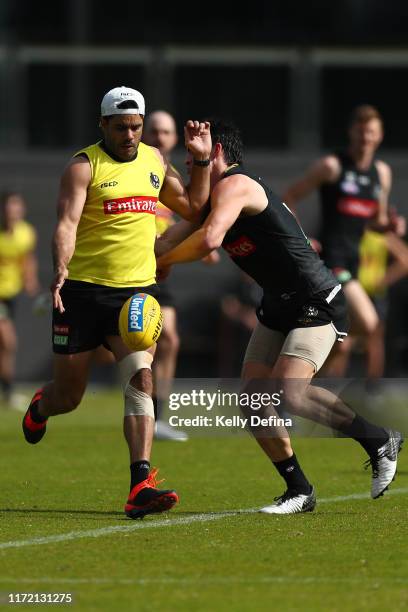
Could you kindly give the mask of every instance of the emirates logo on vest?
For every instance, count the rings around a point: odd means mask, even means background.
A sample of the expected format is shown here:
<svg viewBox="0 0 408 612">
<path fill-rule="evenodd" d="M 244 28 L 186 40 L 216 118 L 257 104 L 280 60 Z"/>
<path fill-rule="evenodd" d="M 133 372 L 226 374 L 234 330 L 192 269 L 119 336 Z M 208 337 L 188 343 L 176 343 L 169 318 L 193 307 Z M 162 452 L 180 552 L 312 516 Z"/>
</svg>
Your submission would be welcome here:
<svg viewBox="0 0 408 612">
<path fill-rule="evenodd" d="M 229 243 L 224 246 L 225 249 L 231 257 L 245 257 L 251 255 L 256 249 L 255 243 L 250 240 L 247 236 L 243 235 L 233 242 Z"/>
<path fill-rule="evenodd" d="M 103 201 L 104 211 L 106 215 L 110 214 L 135 213 L 146 213 L 155 215 L 156 213 L 157 202 L 158 198 L 154 197 L 140 196 L 131 196 L 123 198 L 117 198 Z"/>
</svg>

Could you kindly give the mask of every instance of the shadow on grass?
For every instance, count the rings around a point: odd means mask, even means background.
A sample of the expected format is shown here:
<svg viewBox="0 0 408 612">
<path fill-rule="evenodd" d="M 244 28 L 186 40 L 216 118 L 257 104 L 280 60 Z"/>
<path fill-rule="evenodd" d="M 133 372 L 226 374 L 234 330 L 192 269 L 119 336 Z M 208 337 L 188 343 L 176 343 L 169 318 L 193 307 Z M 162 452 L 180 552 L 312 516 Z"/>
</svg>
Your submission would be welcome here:
<svg viewBox="0 0 408 612">
<path fill-rule="evenodd" d="M 72 515 L 70 514 L 79 515 L 102 516 L 110 517 L 108 516 L 122 516 L 124 512 L 116 511 L 106 511 L 84 510 L 62 509 L 31 508 L 0 508 L 0 513 L 8 513 L 25 515 L 37 513 L 38 514 L 61 514 Z"/>
</svg>

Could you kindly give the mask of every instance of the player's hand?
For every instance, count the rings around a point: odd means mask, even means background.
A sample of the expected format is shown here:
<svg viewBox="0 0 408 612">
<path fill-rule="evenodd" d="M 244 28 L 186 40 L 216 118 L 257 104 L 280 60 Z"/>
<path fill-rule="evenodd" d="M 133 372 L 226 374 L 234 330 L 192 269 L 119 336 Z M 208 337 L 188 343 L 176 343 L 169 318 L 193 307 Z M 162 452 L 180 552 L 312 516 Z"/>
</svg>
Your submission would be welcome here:
<svg viewBox="0 0 408 612">
<path fill-rule="evenodd" d="M 395 231 L 398 237 L 403 237 L 406 235 L 407 229 L 407 224 L 406 219 L 402 215 L 398 215 L 396 220 L 396 224 Z"/>
<path fill-rule="evenodd" d="M 184 128 L 185 144 L 186 148 L 188 149 L 195 159 L 205 160 L 210 158 L 212 143 L 210 129 L 210 125 L 209 121 L 203 122 L 188 120 Z"/>
<path fill-rule="evenodd" d="M 51 284 L 50 288 L 52 296 L 53 302 L 53 308 L 58 309 L 60 313 L 64 313 L 65 309 L 63 305 L 62 299 L 60 295 L 60 291 L 68 275 L 68 271 L 65 267 L 64 269 L 57 271 Z"/>
<path fill-rule="evenodd" d="M 389 217 L 389 230 L 395 233 L 399 237 L 405 236 L 407 229 L 407 225 L 405 217 L 396 213 L 396 211 L 391 211 Z"/>
</svg>

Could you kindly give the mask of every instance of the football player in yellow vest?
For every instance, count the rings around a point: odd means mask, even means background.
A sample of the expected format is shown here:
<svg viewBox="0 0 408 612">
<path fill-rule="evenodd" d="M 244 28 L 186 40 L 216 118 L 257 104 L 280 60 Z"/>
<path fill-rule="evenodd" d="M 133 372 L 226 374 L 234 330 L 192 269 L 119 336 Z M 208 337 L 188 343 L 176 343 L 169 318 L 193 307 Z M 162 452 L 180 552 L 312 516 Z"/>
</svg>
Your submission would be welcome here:
<svg viewBox="0 0 408 612">
<path fill-rule="evenodd" d="M 371 299 L 376 309 L 379 319 L 379 323 L 376 329 L 367 339 L 365 346 L 367 362 L 366 367 L 367 378 L 369 382 L 373 383 L 384 375 L 385 363 L 385 349 L 384 345 L 385 333 L 385 323 L 387 316 L 387 292 L 390 286 L 408 274 L 408 249 L 404 241 L 399 237 L 405 235 L 405 221 L 403 217 L 394 214 L 394 224 L 396 228 L 395 232 L 378 233 L 370 230 L 366 231 L 360 244 L 360 263 L 358 273 L 358 280 Z M 346 345 L 345 359 L 348 359 L 353 338 Z"/>
<path fill-rule="evenodd" d="M 149 513 L 167 511 L 179 500 L 174 490 L 158 490 L 155 478 L 157 470 L 150 470 L 150 458 L 154 426 L 151 365 L 155 347 L 147 351 L 131 352 L 119 336 L 118 317 L 122 304 L 139 290 L 155 295 L 156 269 L 154 247 L 156 237 L 155 216 L 158 199 L 185 219 L 196 219 L 209 196 L 209 157 L 211 150 L 211 139 L 208 122 L 188 121 L 185 128 L 185 144 L 196 162 L 188 189 L 158 150 L 141 143 L 141 138 L 145 113 L 145 102 L 141 93 L 131 88 L 118 87 L 109 91 L 102 100 L 100 126 L 104 137 L 101 141 L 78 152 L 63 173 L 59 196 L 57 224 L 53 239 L 54 279 L 51 286 L 54 307 L 53 324 L 54 380 L 35 393 L 23 421 L 23 429 L 27 442 L 34 444 L 42 440 L 48 417 L 72 411 L 79 405 L 85 390 L 93 351 L 101 344 L 108 346 L 114 355 L 122 382 L 124 399 L 124 434 L 129 448 L 131 480 L 125 511 L 130 518 L 140 518 Z"/>
<path fill-rule="evenodd" d="M 177 316 L 171 282 L 166 279 L 160 282 L 160 303 L 163 316 L 163 328 L 158 344 L 152 369 L 153 373 L 154 388 L 153 399 L 156 410 L 156 428 L 155 437 L 159 439 L 179 441 L 184 441 L 188 439 L 187 433 L 171 427 L 165 421 L 160 419 L 161 404 L 169 394 L 171 383 L 175 373 L 176 364 L 180 341 L 177 329 Z M 157 147 L 163 156 L 169 160 L 170 154 L 177 144 L 178 138 L 175 120 L 168 112 L 158 110 L 149 114 L 146 118 L 143 134 L 143 142 L 151 146 Z M 162 235 L 175 221 L 173 211 L 159 201 L 156 216 L 156 231 L 158 236 Z"/>
<path fill-rule="evenodd" d="M 34 251 L 36 243 L 36 232 L 32 225 L 24 220 L 25 210 L 25 203 L 20 193 L 6 192 L 0 197 L 0 380 L 5 402 L 11 407 L 19 407 L 15 402 L 17 396 L 12 392 L 12 388 L 15 375 L 15 360 L 17 345 L 17 335 L 13 320 L 14 316 L 16 298 L 20 292 L 24 290 L 32 296 L 38 292 L 39 286 L 37 274 L 37 261 Z"/>
</svg>

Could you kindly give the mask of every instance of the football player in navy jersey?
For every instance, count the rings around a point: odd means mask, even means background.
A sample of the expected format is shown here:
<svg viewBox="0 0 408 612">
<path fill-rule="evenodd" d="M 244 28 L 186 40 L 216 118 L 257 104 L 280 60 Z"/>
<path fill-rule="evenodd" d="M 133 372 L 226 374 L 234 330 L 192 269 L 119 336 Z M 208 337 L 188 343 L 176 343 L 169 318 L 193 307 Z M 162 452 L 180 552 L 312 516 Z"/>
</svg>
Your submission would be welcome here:
<svg viewBox="0 0 408 612">
<path fill-rule="evenodd" d="M 210 167 L 211 197 L 201 225 L 195 226 L 183 221 L 169 229 L 157 243 L 158 268 L 164 272 L 173 264 L 201 259 L 214 249 L 222 246 L 235 264 L 255 280 L 264 292 L 257 312 L 258 324 L 253 333 L 245 355 L 242 375 L 247 389 L 254 392 L 267 381 L 283 392 L 284 406 L 290 412 L 333 428 L 354 439 L 367 451 L 372 470 L 371 496 L 376 498 L 382 495 L 395 476 L 398 451 L 402 442 L 398 432 L 390 432 L 371 424 L 353 412 L 341 399 L 323 388 L 310 385 L 312 378 L 324 363 L 337 340 L 342 341 L 346 335 L 346 303 L 339 281 L 317 255 L 291 211 L 258 177 L 248 173 L 242 165 L 243 152 L 239 130 L 235 126 L 219 121 L 211 121 L 212 151 L 209 159 L 196 162 L 188 155 L 188 168 L 194 163 L 207 163 Z M 261 509 L 269 514 L 290 514 L 314 510 L 316 501 L 315 492 L 293 452 L 288 433 L 283 427 L 278 431 L 270 429 L 254 432 L 258 442 L 285 481 L 287 490 L 272 504 Z M 266 414 L 274 412 L 269 405 Z"/>
<path fill-rule="evenodd" d="M 322 247 L 321 257 L 343 286 L 349 310 L 353 332 L 367 338 L 374 334 L 379 324 L 379 319 L 372 302 L 358 280 L 357 276 L 359 265 L 359 247 L 364 232 L 368 225 L 375 229 L 384 231 L 390 228 L 388 213 L 388 201 L 392 180 L 391 170 L 388 164 L 376 157 L 376 152 L 383 139 L 383 122 L 380 114 L 375 107 L 368 105 L 356 107 L 352 114 L 349 129 L 349 144 L 345 150 L 332 153 L 317 160 L 309 169 L 304 176 L 291 185 L 284 194 L 283 198 L 286 204 L 294 211 L 297 203 L 316 190 L 319 190 L 322 222 L 319 239 Z M 325 367 L 326 375 L 344 375 L 347 362 L 344 358 L 342 348 L 347 349 L 345 345 L 338 346 L 330 360 L 330 365 Z"/>
</svg>

